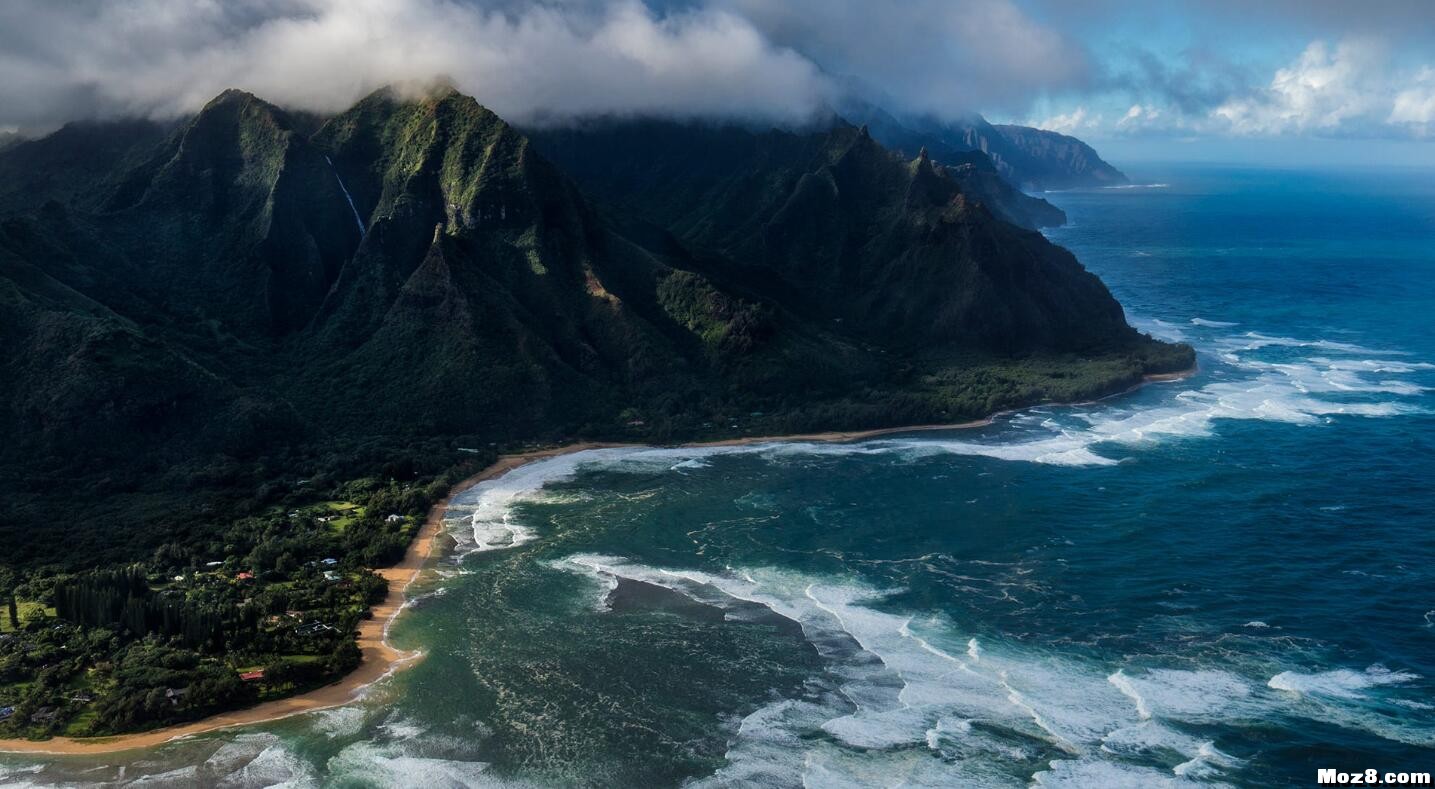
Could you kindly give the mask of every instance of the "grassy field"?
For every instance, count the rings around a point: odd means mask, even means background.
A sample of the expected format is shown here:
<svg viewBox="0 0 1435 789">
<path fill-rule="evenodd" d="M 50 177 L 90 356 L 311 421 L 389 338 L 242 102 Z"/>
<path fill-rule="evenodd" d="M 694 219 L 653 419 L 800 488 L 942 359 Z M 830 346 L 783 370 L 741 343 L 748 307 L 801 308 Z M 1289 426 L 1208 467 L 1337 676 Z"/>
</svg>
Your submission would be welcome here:
<svg viewBox="0 0 1435 789">
<path fill-rule="evenodd" d="M 19 619 L 22 626 L 30 619 L 38 615 L 55 616 L 55 608 L 45 606 L 37 602 L 20 600 L 17 604 Z M 0 633 L 7 632 L 13 630 L 7 611 L 0 609 Z"/>
<path fill-rule="evenodd" d="M 317 509 L 324 510 L 318 514 L 322 517 L 333 517 L 327 524 L 336 531 L 342 532 L 359 519 L 366 515 L 366 508 L 356 503 L 347 501 L 327 501 L 320 504 Z"/>
</svg>

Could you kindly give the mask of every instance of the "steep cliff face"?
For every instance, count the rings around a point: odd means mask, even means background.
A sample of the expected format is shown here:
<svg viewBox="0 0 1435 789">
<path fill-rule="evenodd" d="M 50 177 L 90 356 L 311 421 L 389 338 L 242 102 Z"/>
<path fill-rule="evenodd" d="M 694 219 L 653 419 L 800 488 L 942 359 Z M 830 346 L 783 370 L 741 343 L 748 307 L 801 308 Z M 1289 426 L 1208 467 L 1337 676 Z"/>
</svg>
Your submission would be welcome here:
<svg viewBox="0 0 1435 789">
<path fill-rule="evenodd" d="M 1033 176 L 1035 182 L 1049 189 L 1117 185 L 1129 182 L 1124 174 L 1104 161 L 1091 146 L 1074 137 L 1050 131 L 1014 125 L 996 125 L 996 129 L 1012 148 L 1021 153 L 1026 161 L 1043 163 L 1047 174 Z M 1011 158 L 1019 162 L 1023 160 L 1012 154 Z"/>
<path fill-rule="evenodd" d="M 329 283 L 358 240 L 351 221 L 342 210 L 342 198 L 319 152 L 297 133 L 283 111 L 250 95 L 232 90 L 211 101 L 198 115 L 171 131 L 147 122 L 67 127 L 51 137 L 17 146 L 0 157 L 0 171 L 18 175 L 7 183 L 9 214 L 24 216 L 37 204 L 51 208 L 37 219 L 82 264 L 72 272 L 79 291 L 107 302 L 122 295 L 151 307 L 146 319 L 187 322 L 195 327 L 212 320 L 249 342 L 261 342 L 303 327 L 326 294 Z"/>
<path fill-rule="evenodd" d="M 359 387 L 380 403 L 370 411 L 385 414 L 391 401 L 396 420 L 414 419 L 414 399 L 434 405 L 424 411 L 430 429 L 471 429 L 477 424 L 519 433 L 539 431 L 544 423 L 588 415 L 601 404 L 612 408 L 621 389 L 647 369 L 630 367 L 650 347 L 666 358 L 658 367 L 681 365 L 681 359 L 623 297 L 627 282 L 609 273 L 620 268 L 651 292 L 659 264 L 640 249 L 614 240 L 570 182 L 531 149 L 527 140 L 468 96 L 446 91 L 415 101 L 403 101 L 388 91 L 377 94 L 326 124 L 313 139 L 350 187 L 366 225 L 365 237 L 336 282 L 305 343 L 323 363 L 304 390 L 342 396 L 336 389 Z"/>
<path fill-rule="evenodd" d="M 866 130 L 848 126 L 808 134 L 653 122 L 541 133 L 535 140 L 590 192 L 619 211 L 642 216 L 664 227 L 707 260 L 713 275 L 823 320 L 843 320 L 852 333 L 903 346 L 1059 351 L 1126 342 L 1134 336 L 1109 292 L 1067 254 L 1037 234 L 1004 221 L 969 191 L 973 172 L 939 165 L 924 152 L 909 162 L 881 147 Z"/>
<path fill-rule="evenodd" d="M 985 158 L 1003 179 L 1018 187 L 1037 191 L 1126 184 L 1126 176 L 1100 158 L 1096 151 L 1076 138 L 1047 131 L 1012 125 L 992 125 L 979 115 L 971 114 L 951 119 L 929 117 L 897 117 L 873 103 L 849 98 L 840 107 L 839 113 L 850 122 L 867 125 L 876 139 L 885 146 L 910 156 L 925 147 L 936 160 L 953 163 Z M 1039 219 L 1039 227 L 1048 223 Z"/>
</svg>

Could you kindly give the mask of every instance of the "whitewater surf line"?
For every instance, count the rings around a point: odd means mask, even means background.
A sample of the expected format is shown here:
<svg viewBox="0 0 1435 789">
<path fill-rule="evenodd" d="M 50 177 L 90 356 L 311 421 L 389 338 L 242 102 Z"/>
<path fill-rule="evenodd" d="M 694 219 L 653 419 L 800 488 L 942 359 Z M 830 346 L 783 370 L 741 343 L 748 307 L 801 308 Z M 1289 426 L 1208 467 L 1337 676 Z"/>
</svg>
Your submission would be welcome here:
<svg viewBox="0 0 1435 789">
<path fill-rule="evenodd" d="M 340 188 L 352 212 L 362 238 L 366 233 L 366 228 L 353 199 L 337 171 L 334 167 L 330 158 L 326 154 L 325 158 L 331 170 L 334 174 Z"/>
<path fill-rule="evenodd" d="M 0 741 L 0 751 L 63 754 L 107 753 L 151 747 L 196 734 L 265 723 L 300 714 L 344 706 L 362 697 L 365 688 L 418 661 L 423 653 L 396 649 L 388 640 L 390 625 L 407 606 L 408 590 L 435 552 L 435 540 L 452 523 L 459 554 L 514 547 L 539 537 L 508 517 L 509 506 L 554 479 L 572 474 L 607 453 L 625 463 L 668 463 L 706 453 L 751 452 L 811 452 L 820 444 L 828 451 L 881 453 L 899 447 L 861 444 L 896 434 L 989 426 L 995 417 L 958 424 L 907 426 L 872 430 L 742 438 L 667 447 L 588 442 L 501 456 L 495 463 L 452 487 L 449 497 L 435 505 L 400 565 L 379 571 L 391 582 L 386 601 L 373 609 L 374 617 L 360 623 L 360 642 L 364 658 L 359 668 L 339 682 L 312 692 L 149 732 L 100 738 L 56 738 L 45 741 Z M 1373 366 L 1386 373 L 1424 368 L 1425 363 L 1381 358 L 1380 363 L 1343 360 L 1361 373 Z M 1183 373 L 1145 377 L 1144 383 L 1170 381 L 1195 374 L 1195 367 Z M 1122 677 L 1112 683 L 1103 678 L 1100 684 L 1119 692 L 1120 685 L 1151 680 Z M 1272 338 L 1249 335 L 1233 339 L 1243 344 L 1272 342 Z M 1294 684 L 1287 675 L 1272 686 Z M 1352 349 L 1315 346 L 1322 352 Z M 1306 345 L 1300 341 L 1274 338 L 1282 343 Z M 1133 724 L 1142 720 L 1137 710 L 1132 709 Z M 512 474 L 533 463 L 530 473 Z M 999 445 L 982 445 L 983 449 L 999 449 Z M 1065 453 L 1073 447 L 1052 447 Z M 476 520 L 488 521 L 482 530 Z M 472 517 L 483 509 L 483 518 Z M 1354 381 L 1340 380 L 1347 387 Z"/>
</svg>

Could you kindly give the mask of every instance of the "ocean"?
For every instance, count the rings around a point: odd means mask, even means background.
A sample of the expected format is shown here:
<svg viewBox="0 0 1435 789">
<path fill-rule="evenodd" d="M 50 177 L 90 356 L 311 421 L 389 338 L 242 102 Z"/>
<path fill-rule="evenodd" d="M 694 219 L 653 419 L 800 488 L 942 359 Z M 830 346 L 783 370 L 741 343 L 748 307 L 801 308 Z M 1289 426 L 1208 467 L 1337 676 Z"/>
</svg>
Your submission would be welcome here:
<svg viewBox="0 0 1435 789">
<path fill-rule="evenodd" d="M 395 641 L 428 655 L 350 706 L 122 755 L 52 759 L 0 756 L 0 784 L 45 786 L 100 782 L 154 786 L 976 786 L 1113 787 L 1314 785 L 1318 768 L 1435 771 L 1435 208 L 1432 173 L 1388 170 L 1310 172 L 1179 166 L 1134 168 L 1138 186 L 1047 194 L 1072 221 L 1047 233 L 1106 281 L 1137 327 L 1198 349 L 1199 373 L 1084 406 L 1027 408 L 979 429 L 888 436 L 855 444 L 778 443 L 737 448 L 596 450 L 533 463 L 458 496 L 448 522 L 459 543 L 392 629 Z"/>
</svg>

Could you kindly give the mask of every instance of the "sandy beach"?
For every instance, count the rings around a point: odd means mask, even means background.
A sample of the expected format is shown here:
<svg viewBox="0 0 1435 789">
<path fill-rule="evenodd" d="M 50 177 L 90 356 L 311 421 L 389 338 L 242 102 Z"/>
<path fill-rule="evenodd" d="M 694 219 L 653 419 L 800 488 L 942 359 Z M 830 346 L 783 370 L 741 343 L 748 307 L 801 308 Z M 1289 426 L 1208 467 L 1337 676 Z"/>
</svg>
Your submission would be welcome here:
<svg viewBox="0 0 1435 789">
<path fill-rule="evenodd" d="M 156 746 L 180 738 L 233 727 L 263 723 L 350 703 L 360 696 L 366 687 L 394 672 L 414 663 L 423 653 L 396 649 L 387 639 L 388 628 L 403 608 L 409 587 L 420 576 L 433 554 L 451 496 L 483 481 L 501 475 L 525 463 L 566 453 L 623 445 L 581 442 L 568 445 L 502 456 L 490 466 L 456 484 L 446 497 L 430 508 L 427 518 L 399 564 L 376 571 L 390 583 L 384 600 L 371 609 L 372 617 L 359 623 L 357 641 L 362 657 L 360 666 L 335 683 L 294 696 L 151 731 L 107 737 L 85 738 L 56 737 L 46 740 L 0 740 L 0 752 L 55 754 L 99 754 Z"/>
<path fill-rule="evenodd" d="M 390 583 L 384 600 L 372 608 L 372 617 L 359 623 L 357 642 L 363 656 L 359 667 L 337 682 L 306 693 L 147 732 L 96 738 L 55 737 L 48 740 L 0 740 L 0 752 L 55 754 L 98 754 L 157 746 L 176 739 L 233 727 L 258 724 L 351 703 L 375 682 L 418 661 L 422 652 L 397 650 L 387 639 L 388 627 L 403 609 L 409 586 L 418 579 L 432 557 L 450 500 L 460 492 L 533 461 L 593 449 L 639 446 L 647 444 L 587 442 L 576 443 L 501 456 L 491 465 L 455 485 L 445 498 L 435 503 L 401 563 L 377 571 Z M 990 425 L 1004 411 L 986 418 L 961 423 L 906 426 L 858 431 L 837 431 L 775 436 L 759 436 L 681 444 L 685 447 L 739 446 L 780 442 L 813 442 L 832 443 L 868 440 L 887 435 L 925 431 L 968 429 Z M 1184 379 L 1198 372 L 1195 368 L 1184 372 L 1146 376 L 1132 390 L 1143 385 Z"/>
</svg>

